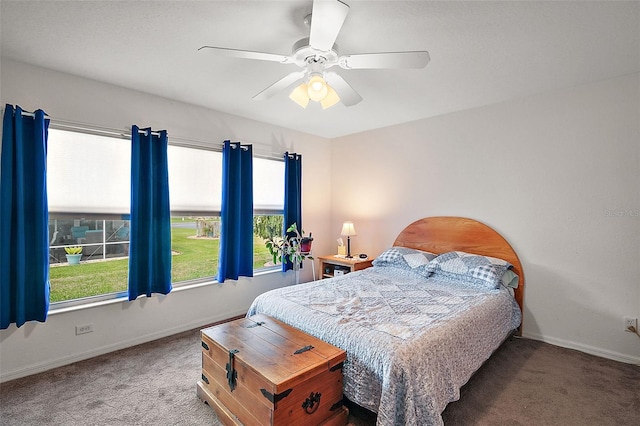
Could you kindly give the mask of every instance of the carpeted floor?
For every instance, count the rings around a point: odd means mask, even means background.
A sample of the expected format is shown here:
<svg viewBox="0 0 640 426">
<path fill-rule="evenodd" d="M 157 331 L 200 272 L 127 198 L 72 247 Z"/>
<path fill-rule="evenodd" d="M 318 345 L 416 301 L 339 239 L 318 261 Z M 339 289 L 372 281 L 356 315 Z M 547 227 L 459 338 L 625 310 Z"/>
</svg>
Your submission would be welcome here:
<svg viewBox="0 0 640 426">
<path fill-rule="evenodd" d="M 44 373 L 0 384 L 0 425 L 20 425 L 220 425 L 213 411 L 196 397 L 195 384 L 200 376 L 201 357 L 199 331 L 195 330 L 147 344 L 138 346 L 55 369 Z M 613 361 L 527 339 L 511 339 L 505 343 L 462 389 L 460 400 L 448 405 L 442 417 L 447 425 L 640 425 L 640 367 Z M 353 409 L 349 419 L 352 426 L 376 424 L 372 413 Z"/>
</svg>

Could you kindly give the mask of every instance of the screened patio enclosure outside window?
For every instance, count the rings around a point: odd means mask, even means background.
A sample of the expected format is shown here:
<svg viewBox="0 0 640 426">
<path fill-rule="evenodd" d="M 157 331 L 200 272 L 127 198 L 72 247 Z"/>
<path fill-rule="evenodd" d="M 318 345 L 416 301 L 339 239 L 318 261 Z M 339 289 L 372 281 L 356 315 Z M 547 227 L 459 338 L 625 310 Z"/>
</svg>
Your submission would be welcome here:
<svg viewBox="0 0 640 426">
<path fill-rule="evenodd" d="M 95 260 L 128 256 L 129 244 L 129 220 L 117 220 L 101 218 L 97 215 L 91 215 L 95 218 L 89 219 L 85 217 L 69 219 L 62 215 L 50 214 L 49 225 L 50 264 L 57 264 L 67 262 L 65 248 L 70 247 L 82 247 L 83 260 Z"/>
</svg>

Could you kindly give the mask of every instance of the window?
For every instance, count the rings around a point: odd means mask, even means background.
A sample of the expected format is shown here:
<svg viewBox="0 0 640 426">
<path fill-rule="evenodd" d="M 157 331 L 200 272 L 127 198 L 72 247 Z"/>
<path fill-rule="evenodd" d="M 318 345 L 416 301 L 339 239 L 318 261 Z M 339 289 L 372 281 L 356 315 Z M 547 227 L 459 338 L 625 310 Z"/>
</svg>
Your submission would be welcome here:
<svg viewBox="0 0 640 426">
<path fill-rule="evenodd" d="M 264 267 L 274 266 L 272 257 L 264 244 L 266 239 L 276 236 L 282 236 L 284 232 L 284 162 L 254 157 L 253 162 L 254 212 L 254 270 Z"/>
<path fill-rule="evenodd" d="M 50 281 L 51 285 L 50 302 L 59 302 L 127 291 L 127 282 L 129 239 L 129 220 L 116 219 L 99 215 L 73 215 L 55 214 L 50 212 L 49 220 L 50 250 Z M 81 264 L 72 266 L 65 249 L 78 246 L 82 248 Z"/>
<path fill-rule="evenodd" d="M 49 222 L 51 303 L 125 291 L 127 287 L 130 186 L 130 143 L 120 138 L 50 129 L 47 154 L 47 183 L 49 210 Z M 65 249 L 78 246 L 82 248 L 82 264 L 70 266 L 67 261 Z"/>
<path fill-rule="evenodd" d="M 121 137 L 49 129 L 47 175 L 49 209 L 49 223 L 51 303 L 99 296 L 110 298 L 127 290 L 130 192 L 130 141 Z M 212 280 L 217 274 L 220 222 L 222 153 L 218 151 L 188 146 L 169 145 L 168 150 L 172 240 L 172 279 L 174 287 L 188 282 Z M 265 239 L 282 233 L 284 189 L 284 161 L 254 157 L 254 269 L 272 266 L 272 259 L 264 244 Z M 82 247 L 81 261 L 79 265 L 69 265 L 65 248 Z"/>
<path fill-rule="evenodd" d="M 222 152 L 179 146 L 170 146 L 168 150 L 170 199 L 172 214 L 172 281 L 178 283 L 193 280 L 211 279 L 217 275 L 218 263 L 222 176 Z M 272 266 L 271 257 L 264 244 L 266 238 L 273 236 L 269 234 L 275 227 L 258 227 L 256 223 L 281 223 L 277 235 L 282 235 L 284 191 L 284 162 L 254 157 L 253 161 L 254 209 L 254 269 Z"/>
</svg>

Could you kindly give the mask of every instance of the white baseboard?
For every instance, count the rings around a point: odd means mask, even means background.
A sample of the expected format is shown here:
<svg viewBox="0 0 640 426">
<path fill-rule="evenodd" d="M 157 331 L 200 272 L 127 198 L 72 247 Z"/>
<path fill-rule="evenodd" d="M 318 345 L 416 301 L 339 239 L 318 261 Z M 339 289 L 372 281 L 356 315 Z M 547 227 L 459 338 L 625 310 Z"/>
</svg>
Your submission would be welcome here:
<svg viewBox="0 0 640 426">
<path fill-rule="evenodd" d="M 170 329 L 166 329 L 161 331 L 118 342 L 113 344 L 95 348 L 85 352 L 32 365 L 25 368 L 9 372 L 5 374 L 0 374 L 0 383 L 44 372 L 52 369 L 88 359 L 105 354 L 127 348 L 191 330 L 210 324 L 225 320 L 229 318 L 246 314 L 246 310 L 224 314 L 192 321 Z"/>
<path fill-rule="evenodd" d="M 233 317 L 246 314 L 246 310 L 223 314 L 189 322 L 176 327 L 108 345 L 92 349 L 88 351 L 70 356 L 47 361 L 18 370 L 12 371 L 5 374 L 0 374 L 0 383 L 40 373 L 45 371 L 119 350 L 124 349 L 197 328 Z M 524 332 L 523 337 L 548 343 L 553 345 L 576 350 L 593 355 L 625 363 L 640 365 L 640 358 L 570 341 Z"/>
<path fill-rule="evenodd" d="M 629 355 L 607 350 L 562 339 L 558 339 L 533 333 L 528 333 L 524 332 L 523 337 L 548 343 L 557 346 L 575 350 L 600 357 L 630 364 L 640 365 L 640 357 L 636 357 Z"/>
</svg>

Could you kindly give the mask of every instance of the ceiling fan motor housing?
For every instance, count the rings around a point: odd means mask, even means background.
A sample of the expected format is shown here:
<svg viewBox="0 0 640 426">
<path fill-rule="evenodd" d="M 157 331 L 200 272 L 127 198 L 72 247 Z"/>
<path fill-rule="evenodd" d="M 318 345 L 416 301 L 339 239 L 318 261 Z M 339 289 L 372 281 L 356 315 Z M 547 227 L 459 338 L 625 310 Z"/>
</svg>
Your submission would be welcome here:
<svg viewBox="0 0 640 426">
<path fill-rule="evenodd" d="M 294 43 L 292 50 L 293 62 L 302 68 L 307 68 L 311 65 L 319 64 L 324 69 L 329 68 L 337 64 L 339 56 L 337 43 L 336 45 L 335 43 L 330 51 L 320 51 L 311 47 L 309 44 L 309 38 L 304 38 Z"/>
</svg>

